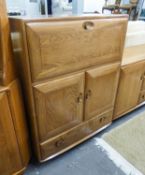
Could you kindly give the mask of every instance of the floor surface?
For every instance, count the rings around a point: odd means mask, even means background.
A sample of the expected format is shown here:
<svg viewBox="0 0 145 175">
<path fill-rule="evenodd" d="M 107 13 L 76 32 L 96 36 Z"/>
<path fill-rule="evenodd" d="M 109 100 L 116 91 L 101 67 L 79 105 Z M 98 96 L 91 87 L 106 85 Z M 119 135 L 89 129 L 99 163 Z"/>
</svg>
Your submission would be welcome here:
<svg viewBox="0 0 145 175">
<path fill-rule="evenodd" d="M 101 138 L 103 134 L 111 130 L 112 130 L 119 125 L 127 121 L 131 118 L 135 117 L 140 113 L 144 111 L 145 111 L 145 106 L 143 106 L 138 109 L 126 115 L 120 119 L 114 122 L 107 128 L 101 132 L 97 134 L 92 138 L 85 142 L 72 149 L 64 154 L 63 154 L 52 160 L 46 162 L 42 164 L 34 163 L 36 162 L 32 161 L 31 162 L 26 171 L 24 175 L 123 175 L 127 174 L 123 172 L 108 156 L 105 151 L 104 151 L 99 147 L 96 144 L 96 139 Z"/>
</svg>

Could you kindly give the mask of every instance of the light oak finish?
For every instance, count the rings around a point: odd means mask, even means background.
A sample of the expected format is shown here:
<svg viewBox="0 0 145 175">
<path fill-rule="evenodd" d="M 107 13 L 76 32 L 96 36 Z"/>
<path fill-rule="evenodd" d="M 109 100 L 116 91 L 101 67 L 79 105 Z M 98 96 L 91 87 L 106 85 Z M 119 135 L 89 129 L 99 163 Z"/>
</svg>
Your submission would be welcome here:
<svg viewBox="0 0 145 175">
<path fill-rule="evenodd" d="M 145 44 L 141 44 L 143 45 L 138 45 L 130 47 L 125 48 L 123 54 L 123 59 L 121 65 L 123 66 L 134 63 L 144 60 L 145 60 Z"/>
<path fill-rule="evenodd" d="M 94 65 L 101 64 L 113 61 L 118 61 L 121 59 L 121 55 L 123 42 L 122 37 L 123 39 L 124 32 L 121 31 L 124 30 L 123 20 L 117 19 L 111 19 L 108 23 L 106 19 L 100 20 L 92 20 L 88 21 L 84 20 L 63 22 L 65 21 L 36 23 L 36 22 L 26 24 L 26 30 L 28 41 L 28 46 L 30 57 L 30 63 L 32 75 L 32 81 L 37 81 L 42 79 L 59 75 L 78 70 Z M 115 29 L 112 36 L 112 33 L 115 24 L 116 30 Z"/>
<path fill-rule="evenodd" d="M 42 155 L 42 160 L 44 160 L 59 152 L 64 150 L 74 144 L 75 145 L 74 143 L 76 143 L 82 140 L 83 141 L 88 138 L 90 138 L 87 136 L 89 136 L 104 126 L 105 126 L 111 123 L 112 121 L 112 110 L 108 111 L 106 111 L 106 112 L 93 118 L 92 119 L 82 123 L 83 124 L 78 125 L 75 127 L 49 140 L 40 144 L 41 151 Z"/>
<path fill-rule="evenodd" d="M 145 100 L 145 89 L 144 91 L 141 91 L 139 98 L 138 104 L 139 102 L 139 104 L 144 102 Z"/>
<path fill-rule="evenodd" d="M 135 108 L 138 104 L 139 96 L 141 91 L 141 87 L 143 82 L 143 78 L 145 67 L 145 61 L 141 61 L 141 62 L 134 63 L 129 65 L 123 66 L 121 69 L 120 79 L 118 88 L 116 100 L 115 105 L 114 115 L 114 119 L 119 118 L 117 117 L 129 110 Z"/>
<path fill-rule="evenodd" d="M 144 70 L 142 77 L 143 81 L 141 90 L 144 91 L 145 89 L 145 67 Z"/>
<path fill-rule="evenodd" d="M 0 174 L 5 175 L 9 175 L 22 168 L 21 158 L 19 153 L 19 149 L 16 139 L 17 141 L 15 130 L 13 124 L 12 116 L 11 112 L 7 95 L 7 93 L 3 92 L 4 93 L 0 93 L 0 111 L 3 111 L 1 112 L 0 113 Z"/>
<path fill-rule="evenodd" d="M 9 27 L 9 23 L 6 10 L 5 1 L 0 0 L 0 5 L 0 175 L 7 175 L 22 174 L 28 163 L 30 158 L 29 143 L 27 128 L 25 118 L 25 114 L 20 87 L 15 71 L 13 56 Z"/>
<path fill-rule="evenodd" d="M 75 126 L 83 121 L 83 111 L 84 89 L 84 74 L 82 73 L 60 79 L 49 81 L 43 84 L 38 85 L 34 87 L 34 95 L 36 107 L 36 111 L 37 117 L 39 134 L 40 140 L 41 142 L 54 136 Z"/>
<path fill-rule="evenodd" d="M 27 109 L 27 114 L 29 115 L 32 132 L 33 146 L 34 147 L 38 161 L 43 161 L 61 153 L 84 140 L 90 137 L 100 128 L 110 123 L 112 119 L 112 113 L 108 112 L 113 110 L 114 104 L 114 98 L 116 93 L 118 78 L 124 43 L 127 24 L 127 16 L 98 16 L 55 17 L 40 17 L 32 19 L 26 18 L 10 18 L 12 40 L 13 42 L 13 48 L 17 65 L 22 83 L 25 96 L 25 102 Z M 98 100 L 95 95 L 90 103 L 95 104 L 92 106 L 97 108 L 90 117 L 86 119 L 89 114 L 85 115 L 87 106 L 86 98 L 87 88 L 92 88 L 95 94 L 97 91 L 97 85 L 99 90 L 100 87 L 106 86 L 106 91 L 111 91 L 111 94 L 105 96 L 104 91 L 100 89 L 100 98 L 101 100 L 101 95 L 106 102 L 105 104 L 102 99 L 102 105 L 106 105 L 104 109 L 97 104 Z M 99 116 L 103 115 L 107 113 L 107 116 L 102 118 L 100 124 L 99 120 Z M 64 137 L 65 141 L 57 139 Z M 89 77 L 89 76 L 93 74 L 94 78 Z"/>
<path fill-rule="evenodd" d="M 114 102 L 116 94 L 116 92 L 118 84 L 119 72 L 120 64 L 116 63 L 114 64 L 108 64 L 104 66 L 99 66 L 99 67 L 86 72 L 86 77 L 85 96 L 85 120 L 91 119 L 92 117 L 96 116 L 101 113 L 110 109 L 114 107 Z"/>
<path fill-rule="evenodd" d="M 5 87 L 1 86 L 0 87 L 0 158 L 1 156 L 0 163 L 0 174 L 5 175 L 15 174 L 21 170 L 25 169 L 28 163 L 30 155 L 29 150 L 29 141 L 27 133 L 27 129 L 25 119 L 25 113 L 22 101 L 22 99 L 19 85 L 17 79 L 10 84 L 10 85 Z"/>
<path fill-rule="evenodd" d="M 11 41 L 10 34 L 9 23 L 7 15 L 6 10 L 5 0 L 1 0 L 0 3 L 0 84 L 2 85 L 6 85 L 10 83 L 16 78 L 15 73 L 14 64 L 12 60 L 13 55 Z"/>
</svg>

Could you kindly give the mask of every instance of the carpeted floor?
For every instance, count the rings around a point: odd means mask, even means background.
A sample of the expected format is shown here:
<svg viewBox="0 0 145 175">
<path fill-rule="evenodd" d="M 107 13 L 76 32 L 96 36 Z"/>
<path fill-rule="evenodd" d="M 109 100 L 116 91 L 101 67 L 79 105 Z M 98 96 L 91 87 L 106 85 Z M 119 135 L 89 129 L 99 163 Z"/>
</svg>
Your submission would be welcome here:
<svg viewBox="0 0 145 175">
<path fill-rule="evenodd" d="M 120 126 L 119 126 L 113 130 L 103 135 L 103 139 L 112 147 L 118 152 L 130 163 L 141 172 L 144 174 L 145 174 L 145 112 L 143 112 L 139 114 L 135 118 L 131 119 Z"/>
</svg>

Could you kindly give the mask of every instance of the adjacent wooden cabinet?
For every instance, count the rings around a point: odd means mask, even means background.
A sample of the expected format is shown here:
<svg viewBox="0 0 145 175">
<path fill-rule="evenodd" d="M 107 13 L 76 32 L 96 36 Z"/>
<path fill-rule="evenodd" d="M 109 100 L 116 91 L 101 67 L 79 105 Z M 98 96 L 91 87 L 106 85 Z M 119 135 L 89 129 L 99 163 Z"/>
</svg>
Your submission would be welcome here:
<svg viewBox="0 0 145 175">
<path fill-rule="evenodd" d="M 109 20 L 107 19 L 97 19 L 92 17 L 88 18 L 86 17 L 79 20 L 75 19 L 65 21 L 65 20 L 50 21 L 44 20 L 41 24 L 36 21 L 31 22 L 27 22 L 25 27 L 28 43 L 28 48 L 31 59 L 30 60 L 30 64 L 32 72 L 32 81 L 38 81 L 38 80 L 63 74 L 71 72 L 102 63 L 102 64 L 107 62 L 120 61 L 121 51 L 122 53 L 122 47 L 120 47 L 124 42 L 122 39 L 123 31 L 121 31 L 123 28 L 123 19 L 118 20 L 117 18 Z"/>
<path fill-rule="evenodd" d="M 117 96 L 115 105 L 114 118 L 117 118 L 130 110 L 138 105 L 139 96 L 141 92 L 141 89 L 143 82 L 145 67 L 145 63 L 144 61 L 140 61 L 140 62 L 135 63 L 124 66 L 121 69 L 120 80 L 118 88 Z M 140 98 L 140 102 L 142 101 Z"/>
<path fill-rule="evenodd" d="M 27 115 L 29 116 L 32 133 L 33 147 L 35 150 L 38 160 L 42 162 L 58 155 L 87 139 L 97 133 L 99 129 L 105 127 L 111 123 L 115 99 L 119 77 L 120 67 L 127 25 L 127 16 L 101 16 L 92 16 L 60 17 L 58 18 L 54 17 L 33 19 L 21 18 L 10 18 L 12 40 L 17 66 L 23 86 L 23 91 L 25 95 L 25 103 L 27 107 Z"/>
<path fill-rule="evenodd" d="M 0 175 L 15 175 L 22 174 L 27 166 L 30 158 L 29 141 L 28 132 L 25 117 L 25 113 L 23 101 L 21 91 L 20 85 L 16 75 L 14 64 L 12 47 L 10 34 L 10 30 L 6 7 L 5 0 L 1 0 L 0 3 Z"/>
<path fill-rule="evenodd" d="M 5 175 L 22 174 L 26 167 L 28 163 L 29 159 L 29 139 L 28 137 L 26 124 L 25 117 L 25 113 L 20 90 L 19 84 L 17 80 L 15 80 L 7 86 L 0 86 L 0 173 L 1 175 Z"/>
<path fill-rule="evenodd" d="M 13 120 L 10 107 L 9 105 L 8 94 L 5 92 L 1 92 L 3 93 L 0 93 L 0 132 L 0 170 L 0 174 L 5 175 L 9 175 L 19 170 L 20 169 L 22 169 L 21 158 L 19 153 L 19 149 L 17 141 L 17 137 L 15 131 L 14 125 L 13 124 Z"/>
</svg>

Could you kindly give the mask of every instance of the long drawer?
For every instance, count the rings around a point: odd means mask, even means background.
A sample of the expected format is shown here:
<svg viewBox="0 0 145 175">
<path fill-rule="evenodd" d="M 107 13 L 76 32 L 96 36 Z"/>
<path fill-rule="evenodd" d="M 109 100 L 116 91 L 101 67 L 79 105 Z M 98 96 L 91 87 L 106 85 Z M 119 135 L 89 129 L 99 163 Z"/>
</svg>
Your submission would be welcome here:
<svg viewBox="0 0 145 175">
<path fill-rule="evenodd" d="M 30 22 L 26 23 L 26 28 L 27 40 L 29 55 L 32 78 L 33 82 L 46 78 L 52 77 L 63 74 L 75 71 L 86 68 L 90 66 L 102 64 L 121 60 L 122 50 L 126 28 L 126 18 L 118 19 L 113 19 L 100 19 L 69 21 Z"/>
<path fill-rule="evenodd" d="M 82 141 L 88 138 L 88 136 L 90 136 L 95 132 L 104 126 L 112 122 L 112 110 L 111 110 L 104 113 L 97 117 L 95 117 L 87 122 L 85 122 L 76 127 L 72 128 L 72 129 L 65 132 L 58 136 L 47 141 L 41 143 L 40 145 L 41 155 L 42 160 L 48 159 L 52 157 L 57 153 L 57 156 L 61 151 L 65 150 L 64 151 L 71 148 L 72 146 L 76 145 Z"/>
</svg>

